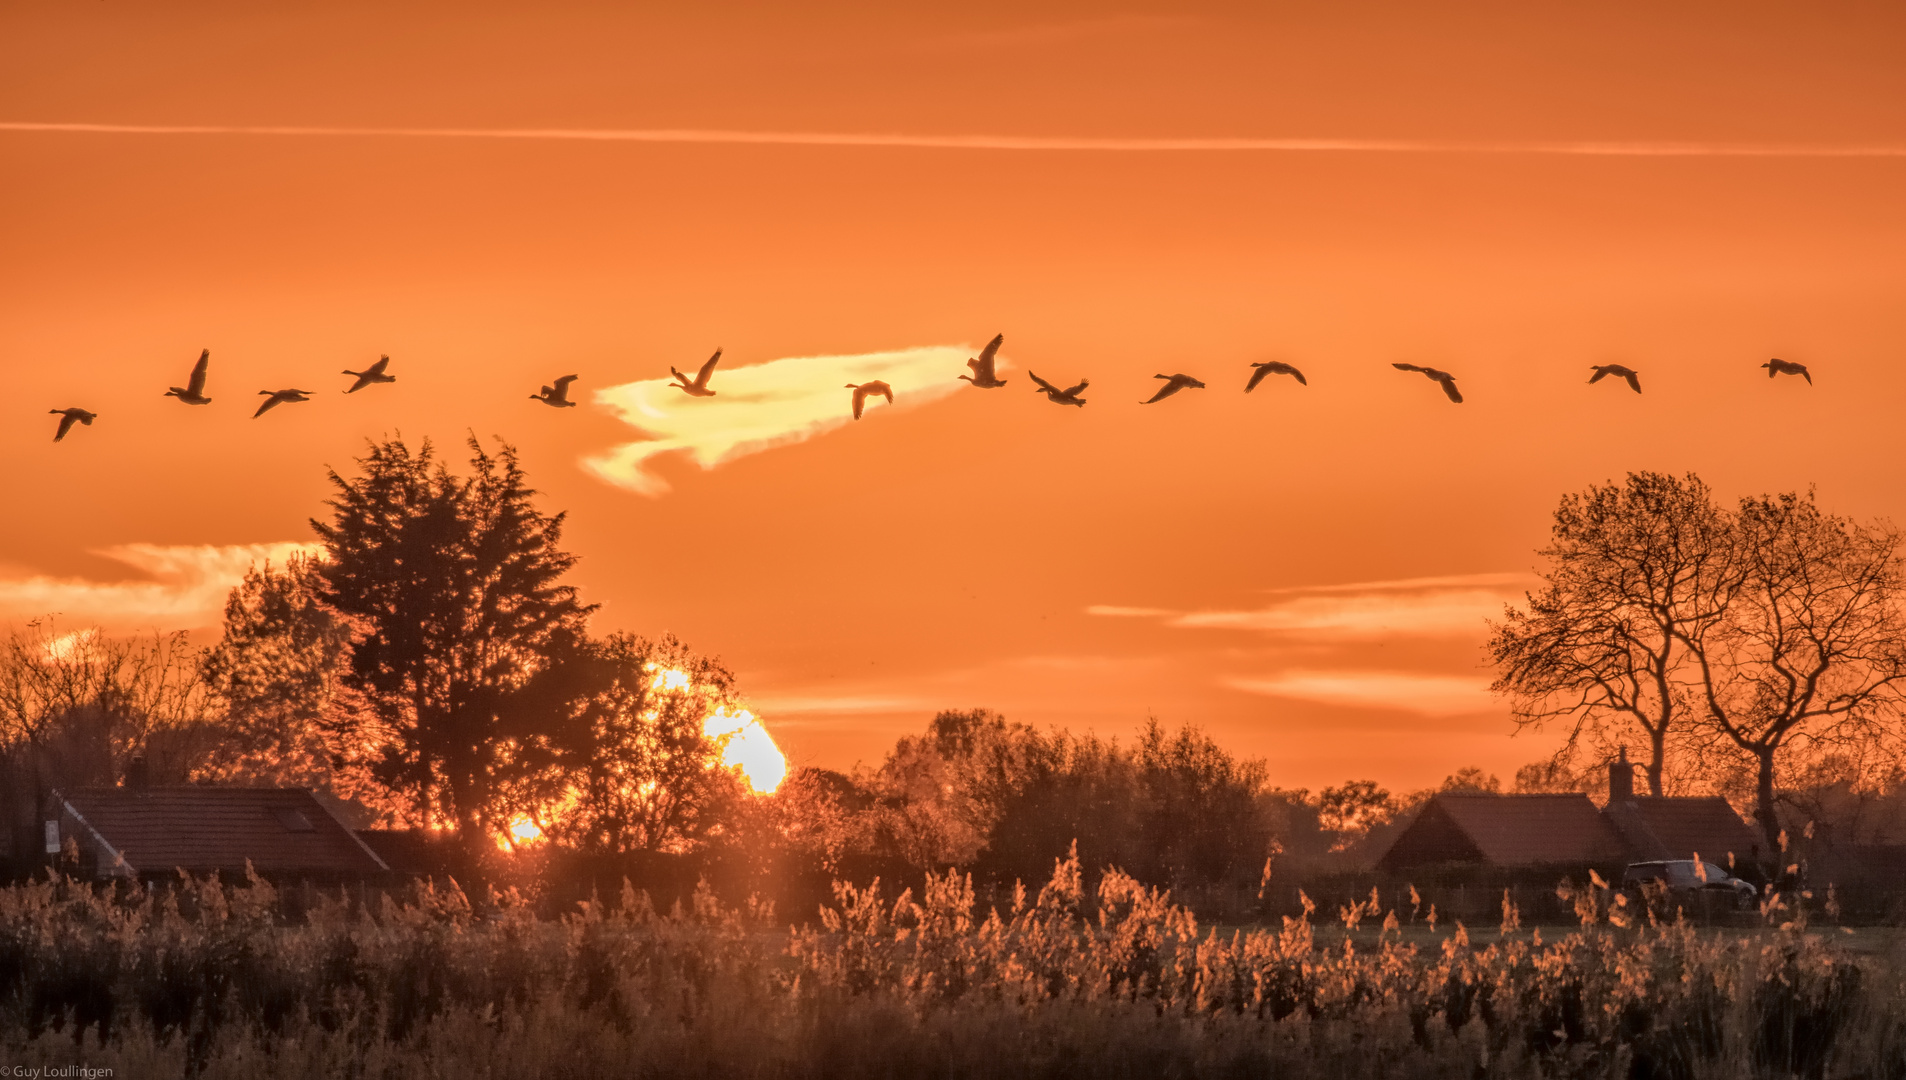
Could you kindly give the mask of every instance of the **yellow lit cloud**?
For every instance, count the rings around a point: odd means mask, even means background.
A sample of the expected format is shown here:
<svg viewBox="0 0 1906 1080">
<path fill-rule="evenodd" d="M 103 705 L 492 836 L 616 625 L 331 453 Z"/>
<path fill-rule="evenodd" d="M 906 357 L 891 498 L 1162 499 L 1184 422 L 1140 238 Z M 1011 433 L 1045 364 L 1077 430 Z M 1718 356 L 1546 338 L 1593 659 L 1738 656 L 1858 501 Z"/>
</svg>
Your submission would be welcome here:
<svg viewBox="0 0 1906 1080">
<path fill-rule="evenodd" d="M 957 377 L 968 372 L 964 362 L 978 350 L 967 346 L 938 346 L 869 354 L 786 358 L 749 366 L 718 367 L 710 382 L 715 397 L 694 398 L 672 387 L 669 379 L 644 380 L 598 390 L 594 399 L 647 437 L 584 460 L 584 465 L 602 479 L 645 495 L 658 496 L 669 490 L 666 482 L 647 467 L 648 460 L 664 453 L 685 452 L 706 470 L 748 454 L 800 442 L 853 422 L 849 385 L 881 380 L 893 387 L 893 405 L 875 397 L 868 401 L 863 422 L 880 422 L 886 409 L 911 409 L 968 387 Z"/>
<path fill-rule="evenodd" d="M 172 629 L 193 628 L 219 622 L 228 592 L 254 563 L 282 564 L 291 554 L 318 552 L 319 544 L 296 542 L 235 545 L 183 545 L 125 544 L 94 552 L 139 571 L 144 580 L 101 581 L 40 575 L 0 580 L 0 618 L 34 618 L 55 614 L 65 620 Z"/>
<path fill-rule="evenodd" d="M 1391 709 L 1435 717 L 1451 716 L 1488 711 L 1500 706 L 1488 690 L 1489 681 L 1481 678 L 1382 671 L 1318 671 L 1292 670 L 1268 677 L 1226 679 L 1224 684 L 1236 689 L 1264 695 L 1348 707 Z"/>
</svg>

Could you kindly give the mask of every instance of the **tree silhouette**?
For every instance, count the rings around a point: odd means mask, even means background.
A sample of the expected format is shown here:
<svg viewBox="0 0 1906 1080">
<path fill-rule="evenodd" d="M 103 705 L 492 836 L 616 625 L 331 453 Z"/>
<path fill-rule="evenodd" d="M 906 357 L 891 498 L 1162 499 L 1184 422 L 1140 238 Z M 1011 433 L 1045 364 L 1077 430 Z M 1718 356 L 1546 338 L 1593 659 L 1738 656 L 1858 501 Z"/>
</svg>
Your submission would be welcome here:
<svg viewBox="0 0 1906 1080">
<path fill-rule="evenodd" d="M 1557 721 L 1570 725 L 1563 752 L 1572 754 L 1584 736 L 1611 742 L 1634 740 L 1650 748 L 1645 769 L 1652 795 L 1665 794 L 1664 770 L 1672 738 L 1689 724 L 1691 703 L 1681 693 L 1686 668 L 1696 663 L 1683 641 L 1717 623 L 1741 585 L 1742 569 L 1732 557 L 1734 542 L 1729 516 L 1714 505 L 1708 487 L 1697 478 L 1643 472 L 1630 474 L 1625 484 L 1591 486 L 1585 493 L 1565 495 L 1555 513 L 1550 545 L 1538 552 L 1549 562 L 1542 589 L 1528 594 L 1526 610 L 1507 609 L 1503 623 L 1496 625 L 1486 649 L 1500 673 L 1491 689 L 1510 697 L 1517 722 L 1538 728 Z"/>
<path fill-rule="evenodd" d="M 349 662 L 352 638 L 351 625 L 321 602 L 322 576 L 317 559 L 294 554 L 283 566 L 254 566 L 228 596 L 221 640 L 204 658 L 203 673 L 223 708 L 228 741 L 205 771 L 205 777 L 222 781 L 330 787 L 334 772 L 325 733 Z"/>
<path fill-rule="evenodd" d="M 553 695 L 524 692 L 534 678 L 579 655 L 591 606 L 580 603 L 573 588 L 559 582 L 576 558 L 558 548 L 563 515 L 543 516 L 533 505 L 513 447 L 489 455 L 472 436 L 469 477 L 457 477 L 435 459 L 428 441 L 414 454 L 399 438 L 371 444 L 354 479 L 333 473 L 332 520 L 311 522 L 326 547 L 321 600 L 359 625 L 345 682 L 364 705 L 339 727 L 348 753 L 360 756 L 382 783 L 407 800 L 413 813 L 430 823 L 454 824 L 468 849 L 479 852 L 498 832 L 498 798 L 522 774 L 548 766 L 519 753 L 540 731 L 567 719 L 567 706 Z"/>
<path fill-rule="evenodd" d="M 1573 725 L 1558 763 L 1587 735 L 1606 743 L 1639 731 L 1652 747 L 1648 771 L 1652 793 L 1664 794 L 1663 759 L 1678 743 L 1703 772 L 1719 773 L 1713 751 L 1744 753 L 1754 767 L 1756 814 L 1771 849 L 1778 843 L 1777 781 L 1783 755 L 1855 750 L 1862 759 L 1881 760 L 1896 746 L 1901 684 L 1906 681 L 1906 622 L 1901 616 L 1900 532 L 1887 525 L 1863 525 L 1821 512 L 1809 493 L 1744 498 L 1733 511 L 1717 507 L 1700 479 L 1638 472 L 1625 485 L 1593 487 L 1583 495 L 1565 497 L 1558 510 L 1545 587 L 1495 628 L 1488 650 L 1502 671 L 1493 688 L 1512 697 L 1519 721 L 1535 725 L 1562 719 Z"/>
<path fill-rule="evenodd" d="M 1724 619 L 1701 623 L 1684 632 L 1685 644 L 1698 660 L 1696 688 L 1705 730 L 1717 741 L 1746 753 L 1755 765 L 1757 815 L 1772 850 L 1780 831 L 1775 807 L 1778 758 L 1800 744 L 1815 752 L 1886 750 L 1896 743 L 1899 691 L 1906 678 L 1906 622 L 1899 611 L 1903 581 L 1898 553 L 1902 535 L 1890 526 L 1865 526 L 1821 512 L 1812 497 L 1789 493 L 1743 500 L 1735 517 L 1734 561 L 1740 566 L 1742 583 Z"/>
<path fill-rule="evenodd" d="M 567 726 L 550 730 L 547 740 L 533 736 L 554 781 L 526 794 L 523 810 L 544 825 L 547 836 L 581 850 L 596 853 L 690 850 L 722 828 L 743 793 L 743 783 L 733 770 L 721 768 L 721 746 L 705 734 L 705 720 L 718 711 L 738 708 L 731 674 L 713 660 L 695 655 L 673 637 L 656 642 L 621 634 L 590 645 L 587 659 L 550 672 L 550 704 L 535 711 L 544 717 L 569 708 Z"/>
</svg>

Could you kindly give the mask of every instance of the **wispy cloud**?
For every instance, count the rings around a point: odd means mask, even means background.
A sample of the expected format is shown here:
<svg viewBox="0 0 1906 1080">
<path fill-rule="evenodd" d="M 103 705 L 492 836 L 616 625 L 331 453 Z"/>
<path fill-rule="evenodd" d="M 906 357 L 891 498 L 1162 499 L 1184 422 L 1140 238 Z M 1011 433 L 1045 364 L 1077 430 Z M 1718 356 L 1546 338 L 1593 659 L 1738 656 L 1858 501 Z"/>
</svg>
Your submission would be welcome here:
<svg viewBox="0 0 1906 1080">
<path fill-rule="evenodd" d="M 651 457 L 684 451 L 706 470 L 745 455 L 803 441 L 853 422 L 848 384 L 882 380 L 893 388 L 893 405 L 875 397 L 867 405 L 865 422 L 879 422 L 887 409 L 907 409 L 937 400 L 968 386 L 957 377 L 966 372 L 965 361 L 978 350 L 964 346 L 938 346 L 869 354 L 787 358 L 749 366 L 717 369 L 711 383 L 715 398 L 691 398 L 662 378 L 624 384 L 597 391 L 596 400 L 649 437 L 586 459 L 584 465 L 605 480 L 652 497 L 668 491 L 667 482 L 646 467 Z"/>
<path fill-rule="evenodd" d="M 1906 144 L 1834 144 L 1671 141 L 1430 140 L 1311 137 L 1287 138 L 1225 137 L 1148 138 L 829 132 L 793 132 L 699 129 L 464 128 L 265 125 L 163 125 L 66 122 L 0 121 L 0 131 L 89 134 L 466 139 L 943 149 L 950 150 L 1077 152 L 1334 152 L 1400 154 L 1466 154 L 1613 157 L 1868 158 L 1906 158 Z"/>
<path fill-rule="evenodd" d="M 1237 677 L 1223 680 L 1224 685 L 1250 693 L 1340 706 L 1389 709 L 1437 717 L 1477 713 L 1499 706 L 1488 690 L 1488 680 L 1480 678 L 1381 671 L 1316 671 L 1292 670 L 1268 677 Z"/>
<path fill-rule="evenodd" d="M 1155 617 L 1176 628 L 1244 630 L 1349 640 L 1368 640 L 1400 636 L 1443 637 L 1479 635 L 1487 618 L 1499 616 L 1505 603 L 1519 598 L 1524 575 L 1496 573 L 1472 575 L 1415 578 L 1272 590 L 1273 602 L 1255 608 L 1182 612 L 1152 608 L 1097 605 L 1086 608 L 1087 614 L 1118 617 Z"/>
<path fill-rule="evenodd" d="M 930 711 L 937 707 L 933 702 L 919 697 L 845 694 L 835 695 L 750 695 L 748 704 L 763 716 L 782 717 L 821 714 L 881 714 L 916 711 Z"/>
<path fill-rule="evenodd" d="M 174 629 L 209 625 L 219 620 L 228 592 L 254 563 L 281 563 L 294 553 L 315 553 L 319 545 L 299 541 L 240 545 L 183 545 L 126 544 L 95 551 L 143 574 L 145 580 L 107 581 L 37 575 L 0 581 L 0 618 L 30 618 L 56 614 L 64 619 Z"/>
</svg>

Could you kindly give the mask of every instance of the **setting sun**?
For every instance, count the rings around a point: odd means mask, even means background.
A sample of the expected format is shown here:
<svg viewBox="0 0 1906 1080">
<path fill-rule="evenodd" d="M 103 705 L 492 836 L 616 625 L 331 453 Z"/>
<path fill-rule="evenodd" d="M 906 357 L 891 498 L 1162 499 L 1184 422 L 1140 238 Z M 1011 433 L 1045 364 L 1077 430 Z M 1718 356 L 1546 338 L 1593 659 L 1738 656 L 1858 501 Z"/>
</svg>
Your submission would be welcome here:
<svg viewBox="0 0 1906 1080">
<path fill-rule="evenodd" d="M 704 721 L 704 731 L 709 738 L 720 742 L 723 748 L 723 765 L 739 769 L 754 791 L 759 794 L 770 794 L 778 788 L 787 773 L 786 759 L 757 718 L 745 709 L 731 714 L 723 710 L 719 710 Z"/>
</svg>

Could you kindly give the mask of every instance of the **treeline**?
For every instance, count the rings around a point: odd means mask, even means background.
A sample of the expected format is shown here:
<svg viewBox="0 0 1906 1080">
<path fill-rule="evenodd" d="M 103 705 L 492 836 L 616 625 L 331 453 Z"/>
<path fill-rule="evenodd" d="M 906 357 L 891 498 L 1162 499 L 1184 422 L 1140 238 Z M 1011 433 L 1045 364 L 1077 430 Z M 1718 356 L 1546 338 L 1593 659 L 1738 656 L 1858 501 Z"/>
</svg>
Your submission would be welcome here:
<svg viewBox="0 0 1906 1080">
<path fill-rule="evenodd" d="M 1394 794 L 1365 779 L 1313 791 L 1272 786 L 1265 763 L 1237 758 L 1196 727 L 1152 722 L 1125 738 L 1035 729 L 983 709 L 945 712 L 856 773 L 797 769 L 771 796 L 752 792 L 705 721 L 743 715 L 732 673 L 676 640 L 590 633 L 592 610 L 564 580 L 576 559 L 560 547 L 563 516 L 541 513 L 511 450 L 471 445 L 467 472 L 454 474 L 429 446 L 373 443 L 352 477 L 333 473 L 328 516 L 312 522 L 323 552 L 253 569 L 228 598 L 220 640 L 201 651 L 176 634 L 126 640 L 38 623 L 0 643 L 0 790 L 15 873 L 39 866 L 38 816 L 52 789 L 117 783 L 294 785 L 314 788 L 352 825 L 417 829 L 462 876 L 614 887 L 628 868 L 675 878 L 682 895 L 706 872 L 744 892 L 766 881 L 802 881 L 824 893 L 833 877 L 914 881 L 955 866 L 997 890 L 1044 878 L 1073 847 L 1089 873 L 1114 866 L 1148 884 L 1245 904 L 1272 876 L 1285 883 L 1361 871 L 1434 790 Z M 1656 791 L 1721 790 L 1742 806 L 1769 804 L 1773 829 L 1865 841 L 1906 834 L 1906 798 L 1892 739 L 1902 644 L 1893 636 L 1897 534 L 1825 515 L 1797 496 L 1719 508 L 1697 480 L 1641 475 L 1562 501 L 1546 584 L 1494 631 L 1502 689 L 1528 724 L 1571 724 L 1564 753 L 1520 770 L 1511 790 L 1603 792 L 1605 764 L 1622 741 L 1642 749 Z M 1439 790 L 1503 791 L 1498 779 L 1464 768 Z M 1773 749 L 1751 755 L 1716 732 L 1718 708 L 1737 735 Z M 1811 691 L 1782 690 L 1781 672 L 1812 671 Z M 1782 592 L 1780 573 L 1805 579 Z"/>
</svg>

